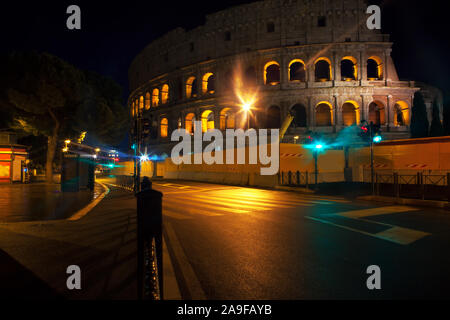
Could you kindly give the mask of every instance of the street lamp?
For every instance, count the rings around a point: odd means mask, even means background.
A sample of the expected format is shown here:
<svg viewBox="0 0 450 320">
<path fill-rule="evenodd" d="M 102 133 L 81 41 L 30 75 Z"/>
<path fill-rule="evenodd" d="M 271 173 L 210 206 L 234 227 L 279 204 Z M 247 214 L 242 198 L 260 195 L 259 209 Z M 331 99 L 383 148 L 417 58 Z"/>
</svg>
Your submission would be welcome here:
<svg viewBox="0 0 450 320">
<path fill-rule="evenodd" d="M 251 103 L 247 102 L 245 103 L 243 103 L 242 108 L 245 113 L 246 113 L 247 121 L 247 130 L 251 129 L 249 127 L 250 113 L 251 107 Z"/>
<path fill-rule="evenodd" d="M 322 150 L 324 149 L 324 145 L 320 143 L 317 143 L 314 147 L 314 162 L 315 168 L 314 172 L 315 178 L 315 190 L 317 190 L 318 184 L 318 153 Z"/>
</svg>

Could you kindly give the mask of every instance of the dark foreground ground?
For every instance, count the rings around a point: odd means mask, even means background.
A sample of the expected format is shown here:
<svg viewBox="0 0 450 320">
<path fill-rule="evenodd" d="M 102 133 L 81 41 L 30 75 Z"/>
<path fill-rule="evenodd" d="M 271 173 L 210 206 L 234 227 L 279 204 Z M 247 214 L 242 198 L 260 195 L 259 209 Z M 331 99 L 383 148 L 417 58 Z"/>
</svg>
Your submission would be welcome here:
<svg viewBox="0 0 450 320">
<path fill-rule="evenodd" d="M 383 205 L 346 199 L 329 195 L 304 195 L 297 193 L 190 182 L 156 181 L 153 187 L 164 193 L 163 202 L 165 238 L 181 296 L 186 299 L 344 299 L 449 298 L 450 271 L 450 258 L 447 252 L 450 247 L 450 216 L 448 211 L 393 205 Z M 79 221 L 20 222 L 0 224 L 1 297 L 14 293 L 18 296 L 77 298 L 135 298 L 135 229 L 135 200 L 130 193 L 111 186 L 111 191 L 97 207 Z M 83 271 L 83 290 L 76 292 L 67 290 L 65 269 L 71 264 L 78 264 Z M 378 265 L 381 270 L 381 290 L 369 291 L 366 285 L 366 268 L 371 265 Z"/>
</svg>

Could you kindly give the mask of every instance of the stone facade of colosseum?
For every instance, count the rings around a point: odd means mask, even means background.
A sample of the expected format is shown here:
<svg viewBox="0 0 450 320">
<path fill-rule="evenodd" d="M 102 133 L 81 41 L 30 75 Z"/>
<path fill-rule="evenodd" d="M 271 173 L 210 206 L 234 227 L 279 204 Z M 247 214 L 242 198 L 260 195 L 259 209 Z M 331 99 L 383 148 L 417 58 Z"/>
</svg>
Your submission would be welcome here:
<svg viewBox="0 0 450 320">
<path fill-rule="evenodd" d="M 400 81 L 391 55 L 392 45 L 388 36 L 367 28 L 367 4 L 362 0 L 265 0 L 224 10 L 207 16 L 205 24 L 192 30 L 175 29 L 147 46 L 134 60 L 129 70 L 130 88 L 129 104 L 131 117 L 143 119 L 152 127 L 146 143 L 153 146 L 170 144 L 170 136 L 173 129 L 182 128 L 192 132 L 194 120 L 201 121 L 204 132 L 209 128 L 264 128 L 279 128 L 290 112 L 295 117 L 284 139 L 291 142 L 294 137 L 317 132 L 335 135 L 345 127 L 365 120 L 380 124 L 386 139 L 408 138 L 413 95 L 421 87 L 411 81 Z M 249 122 L 241 105 L 252 102 Z M 437 94 L 432 93 L 427 101 L 431 123 L 431 105 Z M 442 103 L 440 98 L 440 112 L 442 120 Z"/>
</svg>

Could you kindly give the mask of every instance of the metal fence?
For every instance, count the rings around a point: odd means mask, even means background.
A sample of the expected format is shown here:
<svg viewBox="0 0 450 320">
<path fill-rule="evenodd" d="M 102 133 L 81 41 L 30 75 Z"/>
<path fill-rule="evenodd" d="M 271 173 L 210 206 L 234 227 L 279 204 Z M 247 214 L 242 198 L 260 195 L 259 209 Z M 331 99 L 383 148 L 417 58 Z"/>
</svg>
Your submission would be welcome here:
<svg viewBox="0 0 450 320">
<path fill-rule="evenodd" d="M 450 173 L 442 174 L 426 174 L 422 172 L 418 172 L 415 174 L 401 174 L 394 172 L 391 174 L 385 174 L 375 173 L 375 189 L 376 195 L 411 198 L 434 200 L 443 200 L 450 201 Z"/>
<path fill-rule="evenodd" d="M 314 176 L 311 182 L 310 179 L 311 181 L 310 173 L 306 172 L 302 172 L 298 171 L 294 172 L 290 171 L 285 172 L 281 171 L 278 175 L 279 183 L 280 185 L 295 186 L 300 186 L 305 187 L 307 188 L 309 184 L 314 183 Z"/>
</svg>

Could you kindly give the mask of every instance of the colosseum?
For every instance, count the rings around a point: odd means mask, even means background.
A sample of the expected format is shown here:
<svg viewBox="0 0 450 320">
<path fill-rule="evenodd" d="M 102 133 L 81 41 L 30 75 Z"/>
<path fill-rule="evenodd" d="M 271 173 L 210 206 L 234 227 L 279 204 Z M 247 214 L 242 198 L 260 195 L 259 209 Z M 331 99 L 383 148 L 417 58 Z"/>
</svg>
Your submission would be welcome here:
<svg viewBox="0 0 450 320">
<path fill-rule="evenodd" d="M 279 128 L 288 115 L 293 114 L 294 118 L 284 138 L 284 142 L 292 142 L 312 132 L 333 136 L 346 127 L 359 123 L 363 120 L 380 124 L 386 139 L 408 138 L 413 96 L 421 87 L 413 81 L 400 81 L 391 55 L 392 45 L 388 35 L 367 28 L 367 3 L 363 0 L 265 0 L 234 7 L 207 16 L 205 24 L 189 31 L 178 28 L 149 44 L 133 61 L 129 70 L 130 88 L 129 105 L 132 117 L 146 120 L 150 128 L 146 143 L 154 151 L 169 153 L 171 131 L 182 127 L 192 133 L 194 120 L 201 121 L 203 131 L 213 128 Z M 248 119 L 242 105 L 251 105 Z M 431 121 L 431 102 L 427 101 L 428 113 Z"/>
</svg>

